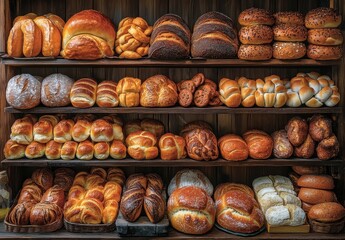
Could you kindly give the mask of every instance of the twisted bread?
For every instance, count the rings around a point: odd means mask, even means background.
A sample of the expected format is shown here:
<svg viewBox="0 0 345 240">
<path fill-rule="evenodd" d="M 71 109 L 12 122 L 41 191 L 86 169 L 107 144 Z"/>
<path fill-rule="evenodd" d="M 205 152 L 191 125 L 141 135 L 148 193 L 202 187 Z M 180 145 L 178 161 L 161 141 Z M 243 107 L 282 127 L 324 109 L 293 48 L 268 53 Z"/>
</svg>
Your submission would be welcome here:
<svg viewBox="0 0 345 240">
<path fill-rule="evenodd" d="M 153 159 L 157 157 L 158 155 L 158 148 L 156 147 L 157 141 L 156 137 L 150 132 L 146 131 L 138 131 L 132 133 L 127 136 L 126 140 L 126 144 L 128 148 L 128 153 L 132 158 L 137 159 Z"/>
<path fill-rule="evenodd" d="M 186 144 L 184 138 L 170 133 L 167 133 L 162 136 L 159 141 L 159 146 L 161 157 L 164 160 L 175 160 L 180 159 L 186 157 L 186 148 L 185 150 Z"/>
</svg>

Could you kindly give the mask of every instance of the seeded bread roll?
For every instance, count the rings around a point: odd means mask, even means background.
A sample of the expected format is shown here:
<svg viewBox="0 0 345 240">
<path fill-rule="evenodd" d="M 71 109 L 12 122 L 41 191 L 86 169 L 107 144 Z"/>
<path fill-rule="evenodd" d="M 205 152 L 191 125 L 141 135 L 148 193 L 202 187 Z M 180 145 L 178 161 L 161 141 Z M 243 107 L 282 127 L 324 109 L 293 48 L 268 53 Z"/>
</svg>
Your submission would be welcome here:
<svg viewBox="0 0 345 240">
<path fill-rule="evenodd" d="M 274 24 L 275 23 L 275 19 L 274 18 L 270 12 L 264 9 L 254 8 L 250 8 L 241 12 L 238 18 L 238 20 L 239 24 L 243 26 L 260 25 L 268 25 L 270 26 Z"/>
<path fill-rule="evenodd" d="M 238 57 L 239 59 L 257 61 L 264 60 L 268 60 L 272 58 L 272 54 L 273 50 L 271 45 L 267 44 L 261 45 L 248 45 L 244 44 L 240 46 L 238 53 Z"/>
<path fill-rule="evenodd" d="M 263 25 L 252 25 L 254 26 L 250 26 L 242 27 L 239 32 L 239 39 L 242 44 L 267 44 L 272 42 L 273 38 L 273 32 L 271 27 Z"/>
<path fill-rule="evenodd" d="M 278 12 L 274 14 L 275 22 L 276 25 L 283 24 L 300 25 L 304 26 L 304 16 L 303 14 L 298 12 L 293 12 L 288 11 L 284 12 Z"/>
<path fill-rule="evenodd" d="M 343 41 L 343 36 L 340 29 L 332 28 L 326 28 L 322 29 L 310 29 L 308 32 L 308 42 L 312 44 L 328 46 L 341 45 L 342 45 Z"/>
<path fill-rule="evenodd" d="M 306 53 L 306 47 L 304 43 L 298 42 L 275 42 L 273 45 L 273 58 L 280 59 L 284 59 L 282 60 L 289 59 L 298 59 L 304 57 Z"/>
<path fill-rule="evenodd" d="M 306 15 L 305 20 L 305 26 L 310 29 L 321 28 L 334 28 L 338 27 L 341 23 L 342 19 L 341 15 L 338 15 L 334 9 L 324 7 L 320 7 L 309 11 Z"/>
<path fill-rule="evenodd" d="M 312 59 L 319 60 L 336 60 L 341 58 L 342 56 L 342 47 L 340 46 L 323 46 L 311 44 L 309 44 L 308 47 L 307 52 L 307 56 Z"/>
<path fill-rule="evenodd" d="M 302 42 L 306 40 L 307 38 L 308 33 L 307 28 L 306 28 L 302 25 L 281 24 L 280 24 L 273 27 L 274 40 L 279 41 L 298 42 Z"/>
</svg>

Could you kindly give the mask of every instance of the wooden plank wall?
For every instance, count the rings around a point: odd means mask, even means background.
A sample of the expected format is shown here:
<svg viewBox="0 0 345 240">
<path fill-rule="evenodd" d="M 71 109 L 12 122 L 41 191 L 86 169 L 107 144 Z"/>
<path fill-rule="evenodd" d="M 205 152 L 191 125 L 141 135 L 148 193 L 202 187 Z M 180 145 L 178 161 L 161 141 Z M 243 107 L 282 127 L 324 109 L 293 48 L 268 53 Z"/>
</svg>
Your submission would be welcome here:
<svg viewBox="0 0 345 240">
<path fill-rule="evenodd" d="M 11 13 L 11 18 L 31 12 L 42 14 L 50 12 L 54 13 L 65 19 L 82 10 L 92 8 L 102 12 L 113 20 L 116 26 L 122 18 L 129 16 L 142 16 L 152 25 L 164 13 L 174 13 L 181 16 L 187 23 L 191 29 L 199 16 L 208 11 L 216 10 L 225 13 L 237 23 L 237 17 L 242 10 L 253 6 L 268 9 L 274 12 L 287 10 L 305 12 L 319 6 L 328 6 L 329 2 L 325 0 L 306 0 L 302 1 L 296 0 L 244 0 L 240 1 L 236 0 L 52 0 L 48 1 L 44 0 L 19 0 L 11 1 L 1 1 L 0 10 L 9 9 L 3 3 L 10 3 Z M 290 77 L 299 72 L 319 71 L 325 74 L 329 74 L 335 77 L 344 75 L 344 67 L 332 69 L 331 67 L 316 68 L 308 67 L 283 67 L 225 68 L 126 68 L 96 67 L 92 68 L 76 67 L 43 68 L 39 67 L 13 69 L 1 67 L 2 80 L 1 85 L 1 91 L 5 91 L 5 82 L 14 74 L 27 72 L 36 75 L 46 76 L 51 73 L 60 72 L 68 75 L 76 79 L 83 77 L 91 77 L 97 80 L 113 79 L 118 80 L 126 76 L 138 77 L 143 80 L 150 76 L 157 74 L 166 74 L 173 80 L 177 82 L 191 77 L 198 72 L 203 72 L 209 78 L 217 82 L 220 78 L 225 77 L 233 78 L 243 76 L 254 78 L 264 77 L 271 74 L 277 74 L 283 77 Z M 283 128 L 288 119 L 293 116 L 285 115 L 272 116 L 268 115 L 207 115 L 155 115 L 124 115 L 123 118 L 128 119 L 151 117 L 162 120 L 170 131 L 177 133 L 185 123 L 194 120 L 203 119 L 210 123 L 218 136 L 228 133 L 234 133 L 241 134 L 249 129 L 256 128 L 271 132 Z M 288 174 L 289 167 L 255 168 L 222 167 L 220 168 L 201 168 L 210 178 L 214 184 L 226 181 L 233 181 L 250 184 L 253 178 L 266 174 Z M 133 167 L 125 170 L 129 173 L 140 171 L 159 171 L 166 180 L 170 179 L 179 168 L 166 168 L 162 169 L 138 168 Z M 9 114 L 5 114 L 0 110 L 2 144 L 9 138 L 9 121 L 12 121 Z M 338 135 L 343 146 L 344 140 L 344 117 L 340 115 Z M 0 46 L 4 49 L 4 38 L 8 32 L 9 13 L 6 12 L 6 26 L 5 31 L 1 33 Z M 341 13 L 345 13 L 345 5 L 340 0 L 335 3 Z M 337 81 L 343 97 L 345 88 L 343 81 Z M 4 94 L 2 94 L 1 109 L 5 106 Z M 343 184 L 339 184 L 339 194 L 341 191 Z M 344 107 L 344 97 L 340 105 Z M 0 21 L 4 20 L 2 15 Z"/>
</svg>

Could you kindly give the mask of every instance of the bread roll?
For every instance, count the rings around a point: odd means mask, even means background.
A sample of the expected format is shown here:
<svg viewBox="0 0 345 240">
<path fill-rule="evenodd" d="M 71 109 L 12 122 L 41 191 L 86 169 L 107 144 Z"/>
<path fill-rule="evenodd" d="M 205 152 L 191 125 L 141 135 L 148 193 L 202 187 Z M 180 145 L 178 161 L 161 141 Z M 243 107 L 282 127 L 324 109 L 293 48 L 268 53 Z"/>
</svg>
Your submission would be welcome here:
<svg viewBox="0 0 345 240">
<path fill-rule="evenodd" d="M 308 32 L 306 28 L 302 25 L 292 25 L 288 23 L 289 24 L 280 24 L 273 27 L 274 40 L 276 41 L 291 42 L 303 42 L 307 40 Z"/>
<path fill-rule="evenodd" d="M 319 45 L 309 44 L 307 50 L 307 56 L 312 59 L 317 60 L 336 60 L 341 58 L 342 56 L 342 47 L 340 46 L 323 46 Z"/>
<path fill-rule="evenodd" d="M 307 159 L 312 157 L 314 153 L 315 149 L 315 143 L 308 133 L 306 140 L 300 145 L 301 146 L 295 147 L 294 152 L 295 156 L 301 158 L 305 158 Z"/>
<path fill-rule="evenodd" d="M 243 26 L 262 25 L 266 25 L 270 26 L 274 24 L 275 23 L 275 19 L 274 18 L 270 12 L 266 10 L 252 7 L 245 10 L 240 13 L 238 19 L 239 24 Z"/>
<path fill-rule="evenodd" d="M 53 185 L 53 173 L 47 168 L 38 168 L 32 173 L 32 177 L 31 177 L 34 183 L 44 191 L 45 191 L 52 187 Z"/>
<path fill-rule="evenodd" d="M 73 106 L 79 108 L 86 108 L 91 107 L 95 104 L 96 98 L 97 86 L 97 82 L 92 79 L 88 78 L 84 78 L 77 80 L 73 85 L 70 94 L 70 99 Z"/>
<path fill-rule="evenodd" d="M 319 222 L 329 223 L 336 222 L 344 218 L 345 216 L 345 210 L 343 206 L 341 204 L 333 202 L 326 202 L 328 203 L 323 203 L 317 204 L 312 207 L 308 213 L 308 218 L 312 220 L 315 220 Z"/>
<path fill-rule="evenodd" d="M 61 208 L 62 210 L 65 202 L 65 197 L 63 189 L 60 186 L 56 185 L 55 185 L 50 188 L 44 193 L 40 202 L 42 203 L 46 202 L 51 204 L 55 204 Z"/>
<path fill-rule="evenodd" d="M 155 75 L 145 80 L 142 84 L 140 88 L 140 105 L 144 107 L 168 107 L 173 106 L 176 104 L 178 97 L 176 84 L 167 77 L 163 75 Z"/>
<path fill-rule="evenodd" d="M 273 58 L 280 59 L 297 59 L 302 58 L 305 56 L 307 49 L 306 51 L 306 47 L 304 43 L 296 42 L 275 42 L 273 45 Z"/>
<path fill-rule="evenodd" d="M 80 119 L 81 120 L 77 120 L 72 129 L 72 137 L 74 141 L 79 142 L 85 141 L 85 140 L 89 138 L 91 131 L 92 122 L 88 120 Z"/>
<path fill-rule="evenodd" d="M 228 107 L 238 107 L 241 103 L 241 96 L 240 87 L 238 83 L 234 80 L 233 80 L 226 78 L 222 78 L 219 83 L 219 91 L 220 95 L 219 97 L 222 102 Z"/>
<path fill-rule="evenodd" d="M 127 150 L 126 146 L 124 145 L 122 141 L 116 140 L 114 140 L 111 144 L 109 152 L 110 156 L 114 159 L 122 159 L 126 158 L 126 154 Z"/>
<path fill-rule="evenodd" d="M 68 141 L 72 140 L 72 130 L 74 125 L 74 121 L 70 119 L 65 119 L 67 120 L 61 120 L 54 128 L 54 141 L 58 142 L 59 143 L 64 143 Z"/>
<path fill-rule="evenodd" d="M 25 152 L 25 156 L 30 159 L 33 159 L 43 157 L 45 153 L 46 144 L 41 143 L 33 141 L 26 147 Z"/>
<path fill-rule="evenodd" d="M 242 45 L 241 45 L 238 51 L 238 57 L 239 59 L 257 61 L 264 60 L 268 60 L 272 58 L 273 49 L 271 45 L 267 44 L 262 45 L 244 44 Z"/>
<path fill-rule="evenodd" d="M 288 138 L 292 145 L 296 147 L 296 146 L 300 146 L 306 139 L 308 135 L 308 126 L 307 122 L 299 117 L 293 117 L 293 118 L 289 120 L 289 121 L 285 127 L 285 129 L 287 132 Z"/>
<path fill-rule="evenodd" d="M 119 105 L 123 107 L 134 107 L 139 105 L 140 96 L 140 92 L 141 80 L 137 78 L 127 77 L 120 79 L 116 88 L 116 91 L 119 97 Z"/>
<path fill-rule="evenodd" d="M 63 37 L 61 54 L 64 58 L 71 59 L 84 59 L 91 60 L 113 56 L 114 54 L 114 48 L 116 33 L 113 24 L 109 18 L 97 11 L 93 10 L 84 10 L 73 15 L 66 23 L 63 29 Z"/>
<path fill-rule="evenodd" d="M 116 90 L 117 83 L 113 81 L 102 81 L 98 86 L 97 91 L 97 95 L 96 102 L 99 107 L 115 107 L 119 105 L 119 98 L 117 93 Z"/>
<path fill-rule="evenodd" d="M 185 169 L 178 171 L 175 175 L 171 180 L 168 187 L 168 195 L 170 195 L 177 189 L 188 186 L 192 186 L 203 189 L 209 196 L 212 196 L 213 192 L 213 186 L 209 179 L 199 170 L 195 169 Z"/>
<path fill-rule="evenodd" d="M 61 157 L 61 153 L 62 143 L 59 143 L 53 140 L 51 140 L 46 144 L 45 155 L 47 158 L 48 159 L 52 160 L 55 159 L 60 159 Z"/>
<path fill-rule="evenodd" d="M 41 96 L 41 103 L 48 107 L 61 107 L 66 106 L 70 104 L 70 93 L 72 86 L 74 82 L 73 79 L 72 79 L 65 75 L 59 73 L 55 74 L 52 74 L 43 79 L 42 83 Z"/>
<path fill-rule="evenodd" d="M 170 196 L 167 205 L 167 209 L 169 220 L 173 228 L 181 232 L 189 234 L 203 234 L 207 232 L 212 228 L 214 224 L 216 211 L 215 210 L 215 205 L 212 199 L 203 189 L 192 186 L 176 189 Z M 196 198 L 199 201 L 195 201 Z"/>
<path fill-rule="evenodd" d="M 68 141 L 64 143 L 61 149 L 61 158 L 64 160 L 71 160 L 75 159 L 76 151 L 77 151 L 78 143 L 73 141 Z"/>
<path fill-rule="evenodd" d="M 278 12 L 274 14 L 275 22 L 276 25 L 283 24 L 300 25 L 304 25 L 304 16 L 303 14 L 299 12 L 294 12 L 287 11 L 283 12 Z"/>
<path fill-rule="evenodd" d="M 331 136 L 331 137 L 323 139 L 318 145 L 316 149 L 317 157 L 321 160 L 328 160 L 337 156 L 338 156 L 339 152 L 339 143 L 337 137 L 334 135 Z"/>
<path fill-rule="evenodd" d="M 91 160 L 93 158 L 94 152 L 94 147 L 93 143 L 87 140 L 86 141 L 80 142 L 78 145 L 76 153 L 76 157 L 81 160 Z"/>
<path fill-rule="evenodd" d="M 287 132 L 285 130 L 281 130 L 279 131 L 274 131 L 276 132 L 272 133 L 273 145 L 273 153 L 276 158 L 288 158 L 292 156 L 293 152 L 293 147 L 289 141 L 287 136 Z"/>
<path fill-rule="evenodd" d="M 184 138 L 170 133 L 165 133 L 159 140 L 159 146 L 161 159 L 166 160 L 176 160 L 181 159 L 186 157 L 186 148 L 185 150 L 186 145 L 185 140 Z"/>
<path fill-rule="evenodd" d="M 243 139 L 244 139 L 248 146 L 249 152 L 249 156 L 254 159 L 266 159 L 270 157 L 272 153 L 273 147 L 273 141 L 271 137 L 266 133 L 262 131 L 256 130 L 250 130 L 252 131 L 248 131 L 243 134 Z"/>
<path fill-rule="evenodd" d="M 58 115 L 44 115 L 42 116 L 37 120 L 42 121 L 46 121 L 50 122 L 50 124 L 54 127 L 58 124 L 59 120 L 60 119 Z"/>
<path fill-rule="evenodd" d="M 91 134 L 90 134 L 92 141 L 97 142 L 104 142 L 102 141 L 108 142 L 112 141 L 114 138 L 114 132 L 112 124 L 111 124 L 107 121 L 103 119 L 98 119 L 92 123 L 91 130 Z"/>
<path fill-rule="evenodd" d="M 227 134 L 222 137 L 218 140 L 218 144 L 222 157 L 226 159 L 226 160 L 235 161 L 247 160 L 249 154 L 249 150 L 247 145 L 245 141 L 239 136 L 232 134 Z"/>
<path fill-rule="evenodd" d="M 239 40 L 240 40 L 242 44 L 268 44 L 272 42 L 273 38 L 273 32 L 271 28 L 271 27 L 263 25 L 254 25 L 250 26 L 242 27 L 239 32 Z"/>
<path fill-rule="evenodd" d="M 60 221 L 61 218 L 62 220 L 63 215 L 62 208 L 55 204 L 52 204 L 48 202 L 42 202 L 37 204 L 31 209 L 30 216 L 30 223 L 33 225 L 45 225 Z"/>
<path fill-rule="evenodd" d="M 311 204 L 317 204 L 325 202 L 332 202 L 336 201 L 336 197 L 334 193 L 334 192 L 331 191 L 318 189 L 306 188 L 302 187 L 304 188 L 301 188 L 299 193 L 298 196 L 301 200 L 302 201 Z"/>
<path fill-rule="evenodd" d="M 132 133 L 127 136 L 126 141 L 127 148 L 128 153 L 132 158 L 140 160 L 143 159 L 153 159 L 157 157 L 159 153 L 158 154 L 157 141 L 156 136 L 151 133 L 152 132 L 144 131 L 138 131 Z"/>
<path fill-rule="evenodd" d="M 334 182 L 332 177 L 328 175 L 302 175 L 298 180 L 297 184 L 301 187 L 311 188 L 327 190 L 331 190 L 334 189 Z"/>
<path fill-rule="evenodd" d="M 320 8 L 313 9 L 308 12 L 305 17 L 305 25 L 306 27 L 311 29 L 318 28 L 334 28 L 338 27 L 341 23 L 342 19 L 340 15 L 338 15 L 334 9 L 330 8 L 322 7 L 318 7 Z"/>
<path fill-rule="evenodd" d="M 8 140 L 5 145 L 4 148 L 3 152 L 6 159 L 16 159 L 23 158 L 25 155 L 26 145 L 20 144 L 12 140 Z"/>
<path fill-rule="evenodd" d="M 11 127 L 11 134 L 10 136 L 11 140 L 12 140 L 20 144 L 28 145 L 29 144 L 33 141 L 33 123 L 32 119 L 28 117 L 23 117 L 25 118 L 18 119 L 15 121 Z"/>
<path fill-rule="evenodd" d="M 41 200 L 42 196 L 42 188 L 37 185 L 34 181 L 34 179 L 31 179 L 31 182 L 26 183 L 20 193 L 18 200 L 18 204 L 22 203 L 31 202 L 35 204 L 39 202 Z M 30 179 L 29 180 L 30 182 Z"/>
<path fill-rule="evenodd" d="M 295 226 L 303 225 L 305 223 L 306 217 L 306 216 L 303 210 L 299 207 L 295 205 L 291 204 L 288 204 L 284 206 L 274 206 L 270 208 L 266 211 L 265 218 L 266 216 L 267 223 L 273 226 L 280 226 L 284 225 Z"/>
<path fill-rule="evenodd" d="M 96 159 L 103 160 L 108 158 L 109 157 L 109 153 L 110 149 L 109 144 L 106 142 L 99 142 L 94 144 L 94 155 Z"/>
<path fill-rule="evenodd" d="M 6 91 L 6 99 L 9 105 L 15 108 L 20 109 L 28 109 L 36 107 L 40 104 L 41 90 L 41 85 L 40 81 L 33 76 L 29 74 L 20 74 L 22 75 L 17 75 L 13 77 L 8 81 Z"/>
<path fill-rule="evenodd" d="M 321 45 L 329 46 L 329 45 L 333 46 L 334 45 L 342 45 L 343 41 L 343 37 L 340 29 L 332 28 L 326 28 L 324 29 L 310 29 L 308 32 L 308 41 L 310 44 Z"/>
<path fill-rule="evenodd" d="M 53 139 L 54 138 L 53 131 L 53 126 L 51 122 L 51 121 L 43 119 L 44 120 L 39 120 L 38 123 L 37 121 L 33 127 L 33 133 L 34 141 L 36 141 L 42 143 L 46 143 Z"/>
</svg>

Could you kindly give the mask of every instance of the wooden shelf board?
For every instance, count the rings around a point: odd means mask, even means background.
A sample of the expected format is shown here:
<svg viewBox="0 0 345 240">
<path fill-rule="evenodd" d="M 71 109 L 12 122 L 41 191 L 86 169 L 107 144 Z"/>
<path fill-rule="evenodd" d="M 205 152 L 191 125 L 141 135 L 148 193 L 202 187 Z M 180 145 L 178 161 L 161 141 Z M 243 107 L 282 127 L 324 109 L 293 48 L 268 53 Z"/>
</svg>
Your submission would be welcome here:
<svg viewBox="0 0 345 240">
<path fill-rule="evenodd" d="M 123 237 L 121 238 L 116 232 L 102 233 L 70 233 L 63 229 L 56 232 L 50 233 L 11 233 L 5 231 L 4 223 L 0 223 L 0 239 L 16 239 L 20 238 L 31 239 L 94 239 L 124 239 Z M 132 238 L 137 240 L 142 239 L 243 239 L 245 238 L 225 233 L 215 228 L 213 228 L 209 233 L 201 235 L 189 235 L 178 232 L 172 229 L 166 237 L 155 237 L 157 238 L 149 237 L 138 237 Z M 271 234 L 264 232 L 252 238 L 257 239 L 283 239 L 289 240 L 312 239 L 338 239 L 345 239 L 345 233 L 335 234 L 307 233 L 309 234 Z"/>
<path fill-rule="evenodd" d="M 303 165 L 336 166 L 340 166 L 343 164 L 343 160 L 337 159 L 326 161 L 322 161 L 318 159 L 276 159 L 258 160 L 250 159 L 243 161 L 228 161 L 221 159 L 213 161 L 198 161 L 190 159 L 172 160 L 164 160 L 160 159 L 148 160 L 137 160 L 129 158 L 118 160 L 111 159 L 105 160 L 98 160 L 94 159 L 90 160 L 49 160 L 45 158 L 39 159 L 27 159 L 16 159 L 14 160 L 4 159 L 1 163 L 3 167 L 8 167 L 12 166 L 21 167 L 41 167 L 45 166 L 52 167 L 70 167 L 93 166 L 106 167 L 115 166 L 124 167 L 128 166 L 145 167 L 172 167 L 176 166 L 183 167 L 199 167 L 222 166 L 241 167 L 264 166 L 284 166 Z"/>
<path fill-rule="evenodd" d="M 306 107 L 294 108 L 285 107 L 287 108 L 245 108 L 241 107 L 237 108 L 229 108 L 225 106 L 213 107 L 200 108 L 196 107 L 190 107 L 186 108 L 178 106 L 174 107 L 166 108 L 158 108 L 136 107 L 127 108 L 123 107 L 109 108 L 103 108 L 97 107 L 87 108 L 63 107 L 52 108 L 39 106 L 35 108 L 24 110 L 16 109 L 12 107 L 6 107 L 4 112 L 11 113 L 31 113 L 36 114 L 69 113 L 75 114 L 80 113 L 91 113 L 98 114 L 96 113 L 109 114 L 113 113 L 128 114 L 196 114 L 314 114 L 319 113 L 328 114 L 333 113 L 337 114 L 342 113 L 342 107 L 332 107 L 310 108 Z"/>
<path fill-rule="evenodd" d="M 20 59 L 2 58 L 1 61 L 6 66 L 13 66 L 17 67 L 30 66 L 92 66 L 115 67 L 242 67 L 260 67 L 299 66 L 338 66 L 342 61 L 316 61 L 311 59 L 289 60 L 283 60 L 273 59 L 265 61 L 248 61 L 237 59 L 199 59 L 177 60 L 165 60 L 143 59 L 134 60 L 118 59 L 102 59 L 93 61 L 83 60 L 69 60 L 60 58 L 56 59 L 44 59 L 40 58 L 36 59 Z"/>
</svg>

